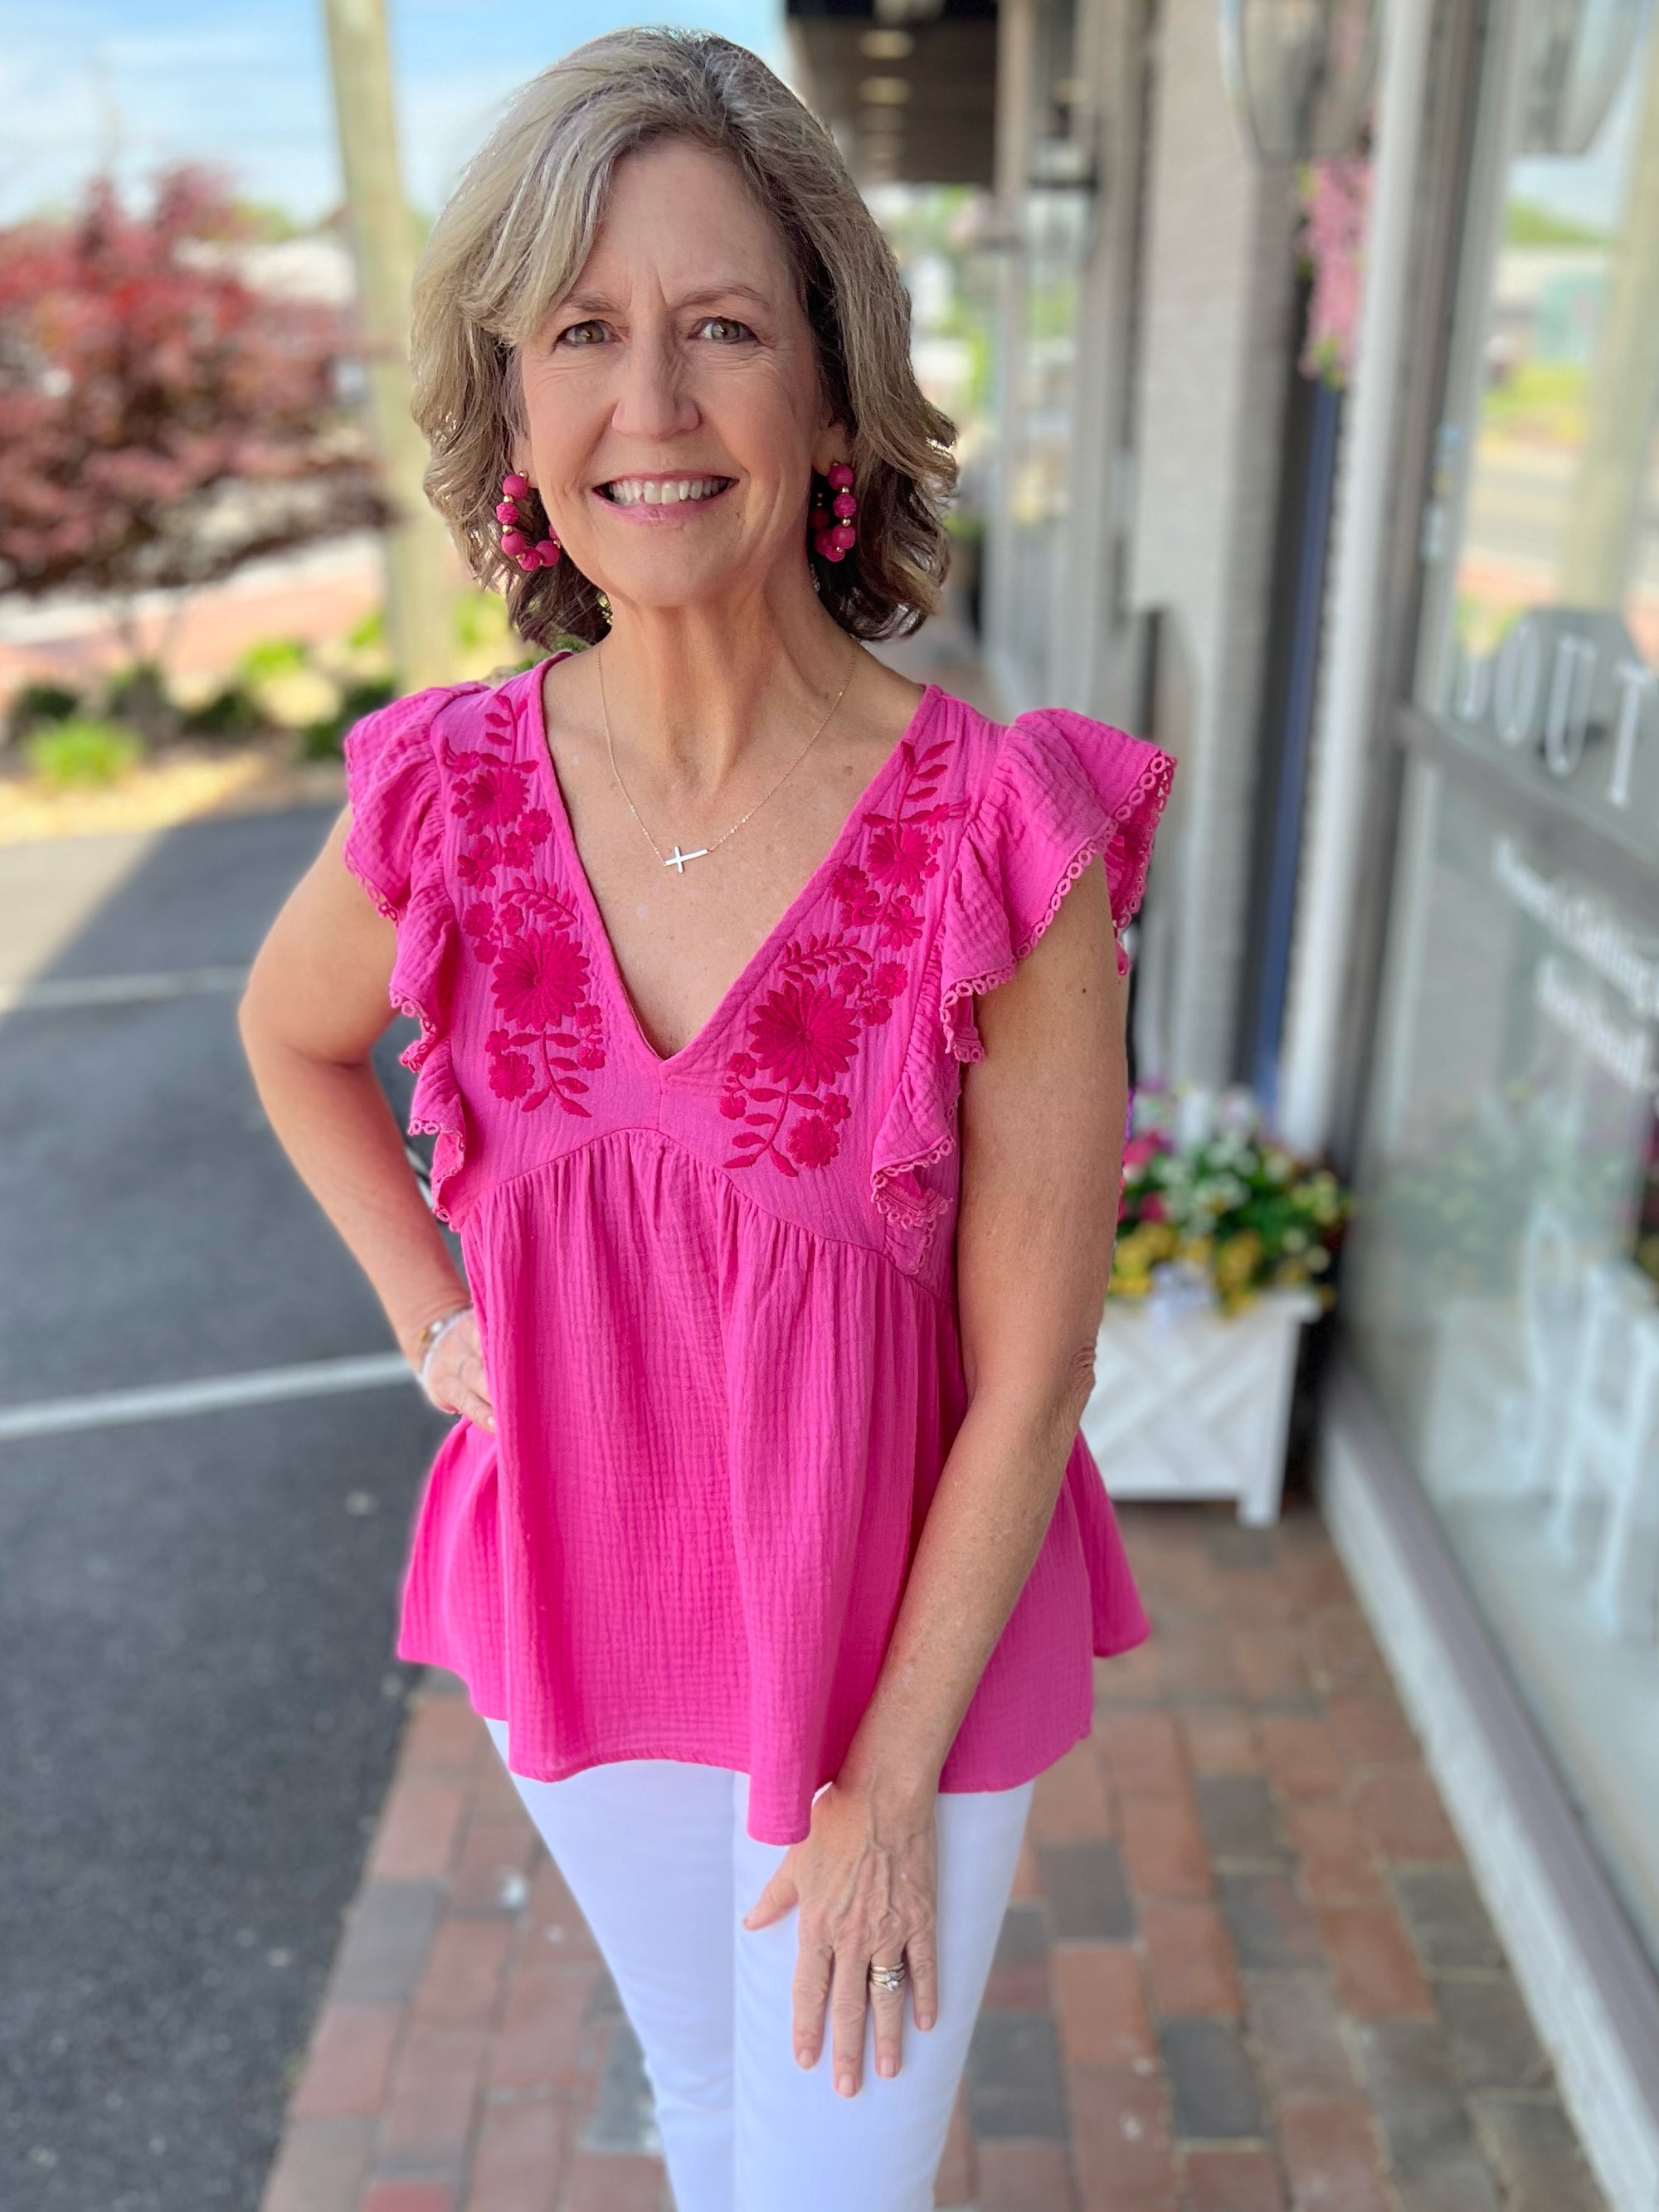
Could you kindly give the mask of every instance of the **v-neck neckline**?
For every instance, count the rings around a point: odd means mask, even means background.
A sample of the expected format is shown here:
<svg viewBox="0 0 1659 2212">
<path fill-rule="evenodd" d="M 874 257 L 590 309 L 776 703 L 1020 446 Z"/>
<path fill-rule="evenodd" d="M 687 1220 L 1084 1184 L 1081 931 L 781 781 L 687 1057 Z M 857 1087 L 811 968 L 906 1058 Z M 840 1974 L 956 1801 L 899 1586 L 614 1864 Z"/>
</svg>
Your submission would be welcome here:
<svg viewBox="0 0 1659 2212">
<path fill-rule="evenodd" d="M 892 749 L 854 801 L 832 844 L 716 1003 L 708 1019 L 673 1054 L 661 1054 L 644 1030 L 581 858 L 552 755 L 546 719 L 544 680 L 547 669 L 559 660 L 578 655 L 568 648 L 538 663 L 529 673 L 532 734 L 538 756 L 537 767 L 583 920 L 605 971 L 608 985 L 625 1013 L 631 1036 L 638 1048 L 660 1074 L 678 1069 L 724 1027 L 770 961 L 777 945 L 838 867 L 866 811 L 877 799 L 942 693 L 940 685 L 930 681 Z"/>
</svg>

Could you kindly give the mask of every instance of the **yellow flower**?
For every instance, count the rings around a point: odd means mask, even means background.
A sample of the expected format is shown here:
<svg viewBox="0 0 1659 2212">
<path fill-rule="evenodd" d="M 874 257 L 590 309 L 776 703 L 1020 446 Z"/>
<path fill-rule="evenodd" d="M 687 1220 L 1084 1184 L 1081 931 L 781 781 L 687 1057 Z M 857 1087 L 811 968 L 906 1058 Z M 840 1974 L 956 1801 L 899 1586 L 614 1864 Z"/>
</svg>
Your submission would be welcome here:
<svg viewBox="0 0 1659 2212">
<path fill-rule="evenodd" d="M 1235 1298 L 1250 1286 L 1261 1262 L 1261 1247 L 1259 1237 L 1253 1231 L 1245 1231 L 1229 1238 L 1221 1245 L 1215 1257 L 1213 1270 L 1215 1282 L 1224 1299 Z"/>
<path fill-rule="evenodd" d="M 1117 1265 L 1127 1271 L 1144 1273 L 1159 1261 L 1170 1256 L 1175 1248 L 1175 1232 L 1168 1224 L 1142 1222 L 1119 1237 L 1116 1249 Z"/>
</svg>

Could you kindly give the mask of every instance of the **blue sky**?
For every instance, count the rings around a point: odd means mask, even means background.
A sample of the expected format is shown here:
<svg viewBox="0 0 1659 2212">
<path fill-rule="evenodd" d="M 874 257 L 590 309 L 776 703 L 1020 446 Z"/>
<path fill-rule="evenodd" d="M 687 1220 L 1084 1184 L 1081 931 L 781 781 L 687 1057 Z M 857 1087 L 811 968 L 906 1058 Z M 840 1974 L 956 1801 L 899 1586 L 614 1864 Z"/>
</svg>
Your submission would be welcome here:
<svg viewBox="0 0 1659 2212">
<path fill-rule="evenodd" d="M 0 222 L 70 198 L 88 174 L 107 164 L 125 180 L 139 181 L 166 161 L 192 157 L 228 168 L 247 197 L 279 203 L 301 218 L 324 213 L 339 197 L 319 0 L 0 0 Z M 752 47 L 787 76 L 781 0 L 698 0 L 691 8 L 655 7 L 647 16 L 615 0 L 534 6 L 520 0 L 388 0 L 406 182 L 412 200 L 432 210 L 514 87 L 587 37 L 636 21 L 674 22 L 715 30 Z"/>
</svg>

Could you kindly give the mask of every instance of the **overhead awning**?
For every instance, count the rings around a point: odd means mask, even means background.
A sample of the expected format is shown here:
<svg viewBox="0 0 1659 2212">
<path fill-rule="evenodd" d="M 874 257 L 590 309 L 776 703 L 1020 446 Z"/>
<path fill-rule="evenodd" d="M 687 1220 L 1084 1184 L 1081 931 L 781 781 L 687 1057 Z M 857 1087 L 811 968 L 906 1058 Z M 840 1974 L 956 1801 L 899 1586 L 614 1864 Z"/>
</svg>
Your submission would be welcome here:
<svg viewBox="0 0 1659 2212">
<path fill-rule="evenodd" d="M 787 22 L 803 96 L 830 127 L 860 185 L 892 181 L 991 185 L 993 179 L 997 27 L 995 0 L 787 0 Z"/>
</svg>

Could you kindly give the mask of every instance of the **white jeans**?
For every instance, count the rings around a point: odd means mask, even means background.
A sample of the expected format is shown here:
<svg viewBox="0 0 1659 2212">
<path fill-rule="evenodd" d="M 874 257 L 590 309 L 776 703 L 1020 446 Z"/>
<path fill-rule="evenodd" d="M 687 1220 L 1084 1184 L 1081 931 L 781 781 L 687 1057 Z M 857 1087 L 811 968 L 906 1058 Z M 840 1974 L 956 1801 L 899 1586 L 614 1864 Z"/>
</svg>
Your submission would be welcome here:
<svg viewBox="0 0 1659 2212">
<path fill-rule="evenodd" d="M 519 1794 L 597 1940 L 642 2051 L 678 2212 L 931 2212 L 933 2180 L 1012 1884 L 1033 1785 L 985 1793 L 941 1793 L 937 1800 L 939 2017 L 930 2032 L 917 2032 L 907 2005 L 899 2074 L 877 2077 L 869 2027 L 861 2087 L 851 2100 L 834 2093 L 828 2023 L 819 2063 L 804 2070 L 793 2057 L 791 1988 L 797 1949 L 797 1913 L 757 1931 L 739 1924 L 784 1856 L 784 1846 L 758 1843 L 746 1834 L 747 1776 L 724 1769 L 665 1759 L 602 1764 L 554 1784 L 512 1776 Z M 487 1721 L 496 1750 L 508 1759 L 506 1723 Z"/>
</svg>

